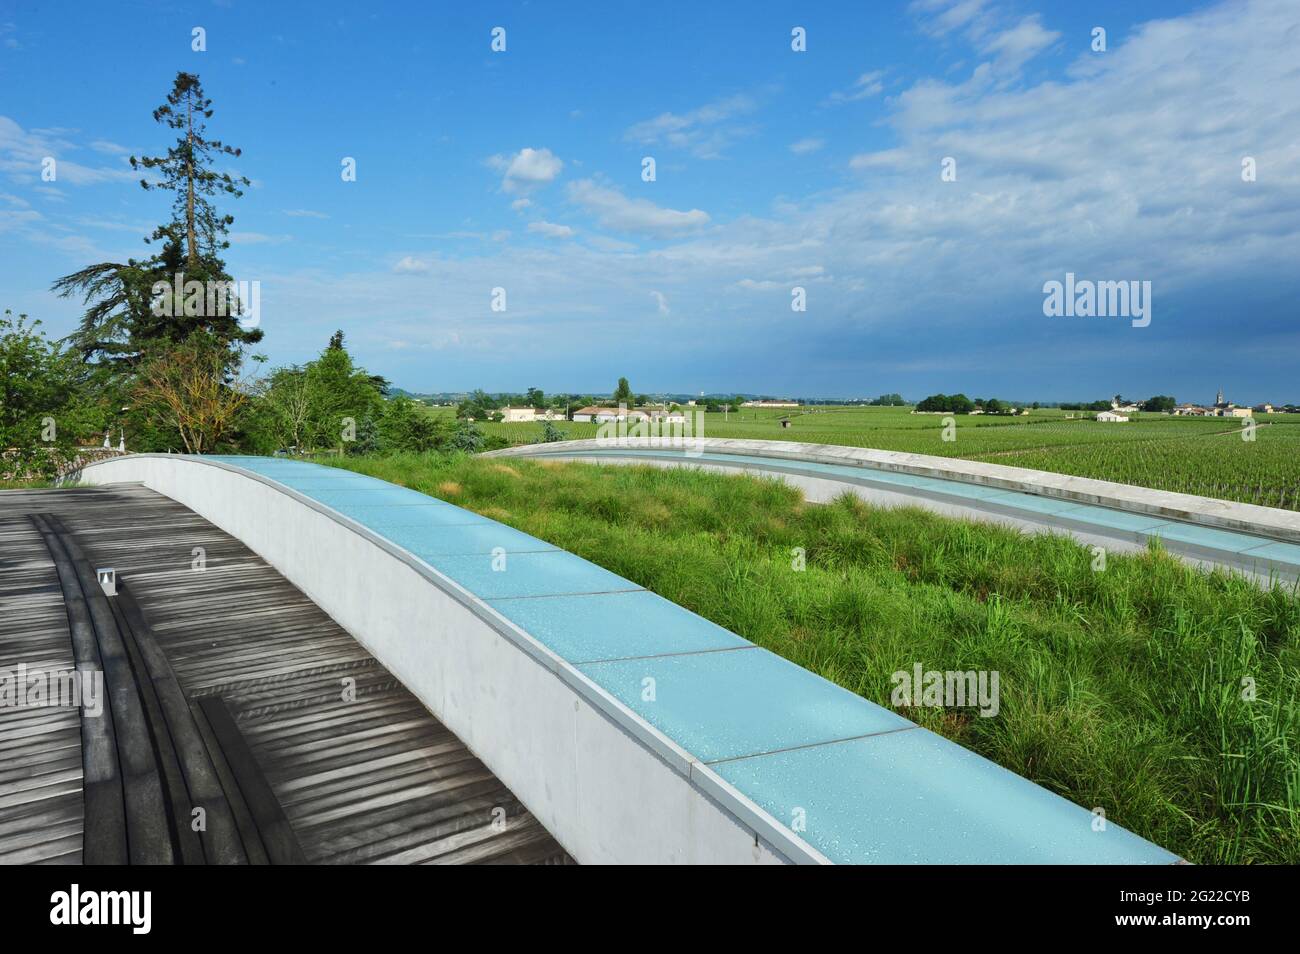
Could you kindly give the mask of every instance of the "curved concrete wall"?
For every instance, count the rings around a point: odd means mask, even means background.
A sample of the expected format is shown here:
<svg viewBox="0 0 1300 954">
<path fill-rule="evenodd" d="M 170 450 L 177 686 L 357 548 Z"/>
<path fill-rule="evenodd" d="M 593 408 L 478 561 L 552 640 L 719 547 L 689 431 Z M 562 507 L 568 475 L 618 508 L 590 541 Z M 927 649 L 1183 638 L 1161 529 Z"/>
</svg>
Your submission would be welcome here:
<svg viewBox="0 0 1300 954">
<path fill-rule="evenodd" d="M 698 438 L 689 440 L 686 460 L 708 453 L 752 456 L 780 460 L 854 466 L 881 472 L 915 475 L 1123 510 L 1247 533 L 1262 534 L 1285 542 L 1300 543 L 1300 512 L 1284 510 L 1048 472 L 961 459 L 845 446 L 780 441 Z M 578 452 L 661 449 L 664 442 L 650 438 L 628 437 L 615 440 L 592 439 L 525 445 L 490 452 L 482 456 L 552 456 Z"/>
<path fill-rule="evenodd" d="M 172 455 L 135 455 L 92 464 L 76 475 L 82 485 L 138 482 L 181 503 L 255 550 L 362 643 L 499 777 L 577 860 L 583 863 L 824 863 L 826 859 L 572 666 L 463 587 L 369 529 L 297 491 L 248 470 L 216 461 Z"/>
<path fill-rule="evenodd" d="M 1096 831 L 1091 813 L 586 561 L 467 510 L 351 472 L 297 461 L 140 455 L 91 464 L 80 476 L 85 485 L 139 482 L 177 500 L 248 544 L 344 626 L 413 691 L 509 787 L 577 860 L 584 862 L 808 863 L 845 862 L 1171 863 L 1176 857 L 1111 823 Z M 508 550 L 511 572 L 487 564 Z"/>
</svg>

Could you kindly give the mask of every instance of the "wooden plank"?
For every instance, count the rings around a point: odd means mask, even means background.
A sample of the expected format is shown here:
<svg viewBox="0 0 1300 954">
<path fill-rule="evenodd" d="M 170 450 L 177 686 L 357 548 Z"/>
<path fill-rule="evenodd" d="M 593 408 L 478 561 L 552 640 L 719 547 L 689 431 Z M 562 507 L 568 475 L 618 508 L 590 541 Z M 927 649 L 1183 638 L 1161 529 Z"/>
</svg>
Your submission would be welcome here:
<svg viewBox="0 0 1300 954">
<path fill-rule="evenodd" d="M 319 863 L 552 863 L 573 861 L 538 823 L 524 820 L 527 810 L 422 704 L 340 626 L 246 547 L 175 502 L 138 486 L 0 494 L 0 541 L 26 513 L 56 513 L 94 564 L 114 566 L 131 594 L 194 719 L 195 731 L 211 755 L 217 788 L 237 786 L 235 769 L 222 754 L 202 701 L 220 695 L 231 726 L 247 746 L 244 756 L 263 774 L 307 860 Z M 38 568 L 14 565 L 8 575 L 0 560 L 0 602 L 28 616 L 32 625 L 0 626 L 0 657 L 56 659 L 60 627 L 49 625 L 49 611 L 66 618 L 53 572 L 44 580 Z M 269 862 L 249 805 L 230 803 L 230 820 L 252 863 Z M 199 545 L 206 550 L 206 569 L 192 570 L 192 549 Z M 490 824 L 493 808 L 505 809 L 510 823 L 502 830 Z M 52 835 L 45 860 L 60 861 L 60 842 Z M 165 694 L 156 686 L 158 705 L 166 709 Z M 0 725 L 0 753 L 7 742 Z M 178 759 L 186 748 L 176 741 Z M 37 741 L 21 751 L 39 750 Z"/>
<path fill-rule="evenodd" d="M 65 552 L 77 580 L 93 626 L 104 674 L 105 693 L 111 709 L 125 810 L 128 853 L 132 864 L 170 864 L 176 861 L 161 777 L 147 717 L 118 623 L 91 566 L 75 537 L 67 533 L 58 517 L 50 515 L 43 519 L 56 532 L 46 540 Z"/>
<path fill-rule="evenodd" d="M 170 837 L 179 863 L 187 865 L 202 864 L 206 858 L 197 834 L 190 825 L 191 802 L 174 739 L 155 686 L 147 671 L 136 640 L 122 609 L 125 594 L 119 579 L 117 596 L 109 603 L 122 635 L 124 645 L 144 707 L 165 799 L 165 816 Z M 207 757 L 200 741 L 200 752 Z"/>
<path fill-rule="evenodd" d="M 275 795 L 239 731 L 224 702 L 219 696 L 206 696 L 197 702 L 219 744 L 253 818 L 269 859 L 274 864 L 302 864 L 306 861 L 293 831 Z"/>
<path fill-rule="evenodd" d="M 202 859 L 212 864 L 241 864 L 247 862 L 237 825 L 207 748 L 184 694 L 123 577 L 119 579 L 118 608 L 125 621 L 140 658 L 140 667 L 157 701 L 159 713 L 155 724 L 163 727 L 173 743 L 177 765 L 182 781 L 182 791 L 172 795 L 173 814 L 178 827 L 196 838 Z M 202 808 L 204 815 L 202 830 L 196 834 L 190 825 L 194 807 Z"/>
<path fill-rule="evenodd" d="M 129 862 L 125 801 L 118 760 L 115 724 L 109 702 L 104 699 L 104 711 L 97 717 L 84 716 L 80 722 L 84 772 L 83 783 L 85 831 L 91 833 L 84 840 L 82 861 L 88 865 L 115 865 Z M 99 646 L 78 578 L 67 554 L 57 539 L 55 533 L 42 516 L 32 516 L 32 522 L 44 540 L 54 564 L 63 593 L 76 667 L 83 675 L 104 671 Z"/>
</svg>

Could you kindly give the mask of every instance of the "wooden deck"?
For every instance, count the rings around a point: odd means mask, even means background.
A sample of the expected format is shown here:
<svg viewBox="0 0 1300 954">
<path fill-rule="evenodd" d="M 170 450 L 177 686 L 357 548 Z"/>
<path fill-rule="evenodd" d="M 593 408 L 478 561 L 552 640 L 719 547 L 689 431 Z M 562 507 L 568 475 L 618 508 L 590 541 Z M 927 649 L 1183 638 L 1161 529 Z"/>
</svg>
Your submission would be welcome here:
<svg viewBox="0 0 1300 954">
<path fill-rule="evenodd" d="M 507 789 L 383 667 L 319 608 L 247 548 L 175 502 L 138 486 L 112 488 L 0 492 L 0 670 L 72 669 L 74 653 L 62 586 L 49 548 L 31 520 L 31 514 L 54 514 L 95 566 L 112 566 L 127 586 L 170 670 L 210 738 L 224 709 L 230 713 L 234 744 L 246 745 L 307 860 L 318 863 L 571 863 L 571 859 Z M 82 721 L 76 708 L 0 708 L 0 863 L 80 862 L 84 837 Z"/>
</svg>

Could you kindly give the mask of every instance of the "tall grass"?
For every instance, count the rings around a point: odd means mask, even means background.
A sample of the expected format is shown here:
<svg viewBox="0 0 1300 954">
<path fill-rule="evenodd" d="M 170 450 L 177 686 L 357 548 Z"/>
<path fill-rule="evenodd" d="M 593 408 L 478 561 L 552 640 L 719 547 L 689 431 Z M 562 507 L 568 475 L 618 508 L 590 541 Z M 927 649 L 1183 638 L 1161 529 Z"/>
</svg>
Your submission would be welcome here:
<svg viewBox="0 0 1300 954">
<path fill-rule="evenodd" d="M 1297 863 L 1300 851 L 1300 598 L 1282 586 L 1265 591 L 1237 577 L 1194 570 L 1156 548 L 1137 555 L 1108 555 L 1105 571 L 1093 572 L 1091 553 L 1063 536 L 1026 536 L 1004 528 L 959 522 L 923 511 L 874 509 L 851 495 L 824 506 L 806 504 L 799 492 L 775 480 L 683 470 L 413 455 L 328 461 L 466 506 L 588 558 L 881 705 L 890 706 L 891 674 L 920 662 L 926 670 L 999 670 L 1002 708 L 996 717 L 982 718 L 973 710 L 905 709 L 903 714 L 1088 808 L 1103 807 L 1108 818 L 1198 863 Z M 793 549 L 806 552 L 806 571 L 793 570 Z"/>
</svg>

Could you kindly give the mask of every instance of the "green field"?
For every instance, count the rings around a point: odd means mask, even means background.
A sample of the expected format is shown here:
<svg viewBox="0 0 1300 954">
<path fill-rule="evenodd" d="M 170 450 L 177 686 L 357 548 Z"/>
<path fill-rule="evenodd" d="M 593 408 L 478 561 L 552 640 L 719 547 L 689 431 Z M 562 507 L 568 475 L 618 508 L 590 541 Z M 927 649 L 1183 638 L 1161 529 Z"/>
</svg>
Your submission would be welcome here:
<svg viewBox="0 0 1300 954">
<path fill-rule="evenodd" d="M 705 415 L 704 436 L 828 443 L 987 461 L 1300 511 L 1300 415 L 1260 415 L 1254 442 L 1243 441 L 1241 421 L 1229 418 L 1185 418 L 1141 413 L 1126 423 L 1100 423 L 1054 409 L 1036 411 L 1024 417 L 956 416 L 956 440 L 942 440 L 942 415 L 918 415 L 904 408 L 805 408 L 792 414 L 792 426 L 783 429 L 778 422 L 785 412 L 747 408 L 724 419 L 722 413 Z M 485 423 L 482 430 L 513 443 L 531 443 L 541 439 L 541 424 Z M 596 424 L 559 422 L 558 427 L 571 439 L 596 437 Z"/>
<path fill-rule="evenodd" d="M 997 670 L 1001 681 L 1001 711 L 991 719 L 965 709 L 899 709 L 904 715 L 1116 822 L 1197 863 L 1300 863 L 1300 598 L 1280 587 L 1267 593 L 1239 577 L 1200 572 L 1159 551 L 1110 557 L 1103 572 L 1092 571 L 1090 551 L 1062 536 L 1025 536 L 1004 528 L 953 521 L 921 510 L 880 510 L 849 496 L 827 506 L 808 506 L 797 490 L 772 479 L 694 471 L 426 454 L 335 458 L 323 461 L 405 485 L 500 520 L 600 564 L 881 705 L 890 706 L 890 674 L 920 663 L 928 670 Z M 806 570 L 793 568 L 792 549 L 806 550 Z M 1253 699 L 1241 688 L 1252 679 Z"/>
</svg>

